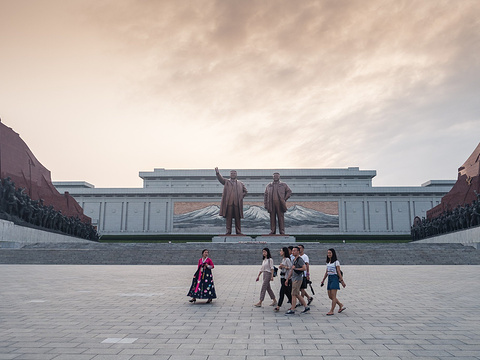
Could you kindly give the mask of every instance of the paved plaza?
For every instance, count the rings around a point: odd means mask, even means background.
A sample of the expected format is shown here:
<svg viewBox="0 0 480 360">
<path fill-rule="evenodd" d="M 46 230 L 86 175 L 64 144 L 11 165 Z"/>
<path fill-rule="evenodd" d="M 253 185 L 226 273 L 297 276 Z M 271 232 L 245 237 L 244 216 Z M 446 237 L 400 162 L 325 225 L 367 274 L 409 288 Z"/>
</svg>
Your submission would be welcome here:
<svg viewBox="0 0 480 360">
<path fill-rule="evenodd" d="M 342 266 L 347 287 L 339 291 L 339 297 L 348 309 L 344 313 L 326 317 L 329 305 L 325 289 L 319 285 L 324 272 L 324 266 L 311 266 L 315 295 L 309 314 L 285 316 L 285 305 L 280 313 L 274 313 L 267 295 L 264 308 L 252 307 L 258 300 L 261 284 L 254 282 L 261 264 L 257 266 L 218 265 L 213 271 L 218 298 L 211 305 L 200 301 L 192 306 L 186 296 L 196 266 L 46 265 L 0 265 L 0 359 L 71 360 L 196 360 L 313 359 L 338 360 L 353 359 L 480 359 L 480 266 L 412 266 Z M 278 294 L 279 280 L 275 277 L 274 290 Z"/>
</svg>

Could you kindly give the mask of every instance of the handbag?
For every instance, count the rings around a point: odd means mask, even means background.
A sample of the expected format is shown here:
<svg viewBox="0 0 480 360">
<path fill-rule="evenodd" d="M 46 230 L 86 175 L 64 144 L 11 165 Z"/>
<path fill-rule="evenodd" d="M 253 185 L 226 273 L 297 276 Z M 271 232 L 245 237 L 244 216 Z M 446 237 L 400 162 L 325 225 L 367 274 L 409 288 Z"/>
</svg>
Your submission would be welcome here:
<svg viewBox="0 0 480 360">
<path fill-rule="evenodd" d="M 278 268 L 274 266 L 274 269 L 273 276 L 276 277 L 278 273 Z"/>
<path fill-rule="evenodd" d="M 304 270 L 298 270 L 296 269 L 297 263 L 299 261 L 294 261 L 293 264 L 294 269 L 293 269 L 296 274 L 300 274 L 304 273 Z"/>
<path fill-rule="evenodd" d="M 300 288 L 302 289 L 306 289 L 307 287 L 307 279 L 304 275 L 302 278 L 302 283 Z"/>
</svg>

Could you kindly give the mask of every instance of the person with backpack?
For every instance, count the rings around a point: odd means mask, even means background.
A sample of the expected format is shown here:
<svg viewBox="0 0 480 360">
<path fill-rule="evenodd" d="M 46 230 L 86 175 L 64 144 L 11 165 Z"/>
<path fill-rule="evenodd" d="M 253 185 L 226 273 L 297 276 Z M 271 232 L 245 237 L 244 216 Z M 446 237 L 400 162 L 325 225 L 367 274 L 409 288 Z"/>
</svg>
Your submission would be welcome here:
<svg viewBox="0 0 480 360">
<path fill-rule="evenodd" d="M 320 286 L 323 286 L 326 278 L 328 277 L 327 290 L 328 296 L 332 303 L 330 311 L 325 315 L 329 316 L 334 315 L 335 306 L 339 306 L 338 314 L 342 312 L 347 308 L 337 299 L 337 292 L 340 288 L 340 283 L 345 288 L 346 285 L 343 279 L 343 274 L 340 268 L 340 263 L 337 258 L 336 251 L 332 248 L 327 250 L 326 267 L 326 271 Z"/>
<path fill-rule="evenodd" d="M 303 273 L 306 269 L 305 261 L 300 257 L 300 250 L 298 246 L 294 246 L 292 252 L 294 258 L 293 265 L 285 279 L 285 285 L 289 286 L 288 285 L 289 280 L 292 279 L 292 299 L 291 308 L 287 311 L 285 315 L 295 315 L 296 301 L 298 300 L 304 306 L 304 310 L 300 313 L 309 313 L 310 309 L 300 293 L 301 286 L 303 277 Z"/>
</svg>

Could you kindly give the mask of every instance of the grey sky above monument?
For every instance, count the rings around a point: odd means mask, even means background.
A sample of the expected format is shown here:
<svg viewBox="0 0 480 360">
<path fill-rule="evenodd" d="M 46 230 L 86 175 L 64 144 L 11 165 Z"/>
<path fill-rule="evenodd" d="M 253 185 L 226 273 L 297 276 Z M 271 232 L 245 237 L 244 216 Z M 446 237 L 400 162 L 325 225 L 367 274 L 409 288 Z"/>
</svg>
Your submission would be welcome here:
<svg viewBox="0 0 480 360">
<path fill-rule="evenodd" d="M 158 168 L 212 168 L 217 165 L 222 169 L 344 168 L 350 166 L 378 170 L 374 185 L 418 185 L 430 179 L 457 179 L 457 169 L 478 145 L 480 81 L 480 24 L 476 18 L 480 10 L 479 1 L 302 1 L 156 1 L 152 2 L 72 0 L 16 1 L 0 0 L 0 116 L 5 124 L 17 131 L 43 165 L 51 170 L 53 180 L 84 180 L 98 187 L 131 187 L 143 185 L 137 173 Z"/>
</svg>

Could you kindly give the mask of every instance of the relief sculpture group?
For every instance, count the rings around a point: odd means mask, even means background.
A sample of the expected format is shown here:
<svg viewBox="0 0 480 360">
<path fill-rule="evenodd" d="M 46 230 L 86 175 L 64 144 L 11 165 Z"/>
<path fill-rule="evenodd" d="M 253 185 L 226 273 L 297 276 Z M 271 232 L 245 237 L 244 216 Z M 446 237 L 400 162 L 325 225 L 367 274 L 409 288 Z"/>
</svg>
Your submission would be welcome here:
<svg viewBox="0 0 480 360">
<path fill-rule="evenodd" d="M 242 235 L 241 226 L 241 220 L 244 216 L 243 211 L 243 200 L 248 192 L 244 184 L 237 179 L 237 171 L 231 170 L 229 179 L 224 178 L 216 166 L 215 170 L 218 181 L 224 186 L 221 201 L 219 215 L 226 219 L 226 235 L 232 235 L 232 230 L 233 220 L 235 220 L 235 234 Z M 276 234 L 277 226 L 278 221 L 278 231 L 280 235 L 285 235 L 285 226 L 284 215 L 287 210 L 286 202 L 290 197 L 292 192 L 286 183 L 280 181 L 280 174 L 276 171 L 273 175 L 273 181 L 266 186 L 264 197 L 264 205 L 270 216 L 270 235 Z"/>
</svg>

